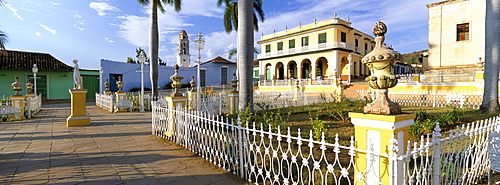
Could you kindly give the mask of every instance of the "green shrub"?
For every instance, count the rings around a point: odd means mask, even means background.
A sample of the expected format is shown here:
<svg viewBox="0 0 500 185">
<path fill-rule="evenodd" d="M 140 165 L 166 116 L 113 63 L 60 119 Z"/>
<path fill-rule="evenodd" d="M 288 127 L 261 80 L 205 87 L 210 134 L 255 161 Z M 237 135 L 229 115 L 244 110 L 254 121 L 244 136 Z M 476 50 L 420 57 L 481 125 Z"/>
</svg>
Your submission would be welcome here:
<svg viewBox="0 0 500 185">
<path fill-rule="evenodd" d="M 323 132 L 324 132 L 324 122 L 317 117 L 314 118 L 312 117 L 309 118 L 313 131 L 313 136 L 315 140 L 320 141 L 321 141 L 321 137 Z"/>
<path fill-rule="evenodd" d="M 351 101 L 347 99 L 342 99 L 342 101 L 338 102 L 324 102 L 321 107 L 321 110 L 329 117 L 334 119 L 345 123 L 349 121 L 350 117 L 349 119 L 348 113 L 351 112 L 359 112 L 363 110 L 363 108 L 366 104 L 366 102 L 357 100 L 355 101 Z"/>
<path fill-rule="evenodd" d="M 441 124 L 443 126 L 449 126 L 456 122 L 460 121 L 460 118 L 461 120 L 463 114 L 463 110 L 459 109 L 454 109 L 452 110 L 447 112 L 443 114 L 439 114 L 434 117 L 434 121 L 435 120 Z"/>
<path fill-rule="evenodd" d="M 428 133 L 432 133 L 436 125 L 436 121 L 429 119 L 422 120 L 424 121 L 417 120 L 410 126 L 409 133 L 414 136 L 420 136 Z"/>
<path fill-rule="evenodd" d="M 242 111 L 238 112 L 238 116 L 239 115 L 243 125 L 244 127 L 248 122 L 249 126 L 254 122 L 257 124 L 256 127 L 260 127 L 262 123 L 262 126 L 264 130 L 268 130 L 269 126 L 271 127 L 271 131 L 276 131 L 278 127 L 282 125 L 284 121 L 283 117 L 280 112 L 269 111 L 251 112 L 249 108 L 248 106 L 244 111 Z"/>
<path fill-rule="evenodd" d="M 439 114 L 432 116 L 428 115 L 425 111 L 426 110 L 420 110 L 416 112 L 416 116 L 415 121 L 411 126 L 409 131 L 411 135 L 417 136 L 424 135 L 422 134 L 432 133 L 433 130 L 436 124 L 436 122 L 439 122 L 442 127 L 449 126 L 461 120 L 463 115 L 463 110 L 461 109 L 454 109 L 450 111 L 448 111 L 445 113 Z"/>
<path fill-rule="evenodd" d="M 418 121 L 416 120 L 420 121 L 423 121 L 429 118 L 429 116 L 425 110 L 423 109 L 418 110 L 416 113 L 415 111 L 416 116 L 415 120 Z"/>
</svg>

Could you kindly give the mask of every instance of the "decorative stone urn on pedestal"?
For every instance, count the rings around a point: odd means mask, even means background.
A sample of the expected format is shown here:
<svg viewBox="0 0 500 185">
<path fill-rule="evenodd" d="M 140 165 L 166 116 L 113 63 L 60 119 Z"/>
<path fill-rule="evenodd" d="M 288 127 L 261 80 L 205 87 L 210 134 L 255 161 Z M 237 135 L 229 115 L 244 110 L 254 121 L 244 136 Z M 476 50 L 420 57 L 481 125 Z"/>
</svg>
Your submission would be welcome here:
<svg viewBox="0 0 500 185">
<path fill-rule="evenodd" d="M 21 86 L 22 88 L 22 84 L 17 81 L 19 81 L 19 77 L 17 75 L 15 78 L 15 82 L 11 84 L 13 87 L 13 91 L 15 91 L 15 94 L 12 96 L 23 96 L 18 92 L 22 90 Z"/>
<path fill-rule="evenodd" d="M 33 94 L 33 86 L 34 86 L 30 81 L 29 79 L 28 82 L 25 84 L 27 88 L 27 93 L 25 94 Z"/>
<path fill-rule="evenodd" d="M 379 21 L 375 25 L 372 31 L 376 36 L 375 40 L 376 44 L 375 49 L 362 58 L 362 62 L 368 67 L 371 72 L 371 75 L 365 79 L 370 87 L 373 89 L 377 89 L 377 98 L 371 103 L 367 104 L 364 108 L 364 113 L 383 114 L 397 114 L 401 113 L 401 108 L 390 100 L 387 95 L 388 89 L 393 87 L 397 84 L 399 75 L 393 75 L 393 70 L 395 63 L 399 61 L 401 56 L 400 53 L 385 45 L 384 41 L 387 28 L 385 24 Z"/>
<path fill-rule="evenodd" d="M 236 73 L 233 73 L 233 79 L 231 81 L 232 85 L 231 85 L 232 87 L 232 91 L 230 92 L 238 92 L 237 88 L 238 86 L 238 81 L 236 75 Z"/>
<path fill-rule="evenodd" d="M 190 89 L 191 93 L 192 92 L 197 90 L 194 89 L 196 85 L 196 82 L 194 80 L 194 76 L 192 76 L 192 80 L 190 82 L 191 91 Z"/>
<path fill-rule="evenodd" d="M 179 68 L 180 67 L 176 64 L 174 67 L 175 71 L 175 74 L 171 76 L 170 77 L 173 83 L 172 84 L 173 89 L 174 87 L 174 91 L 175 92 L 171 93 L 171 97 L 182 97 L 182 94 L 177 90 L 182 87 L 181 80 L 185 77 L 183 77 L 178 74 Z M 198 93 L 200 93 L 199 91 Z"/>
<path fill-rule="evenodd" d="M 121 76 L 118 76 L 118 81 L 116 83 L 119 90 L 116 92 L 124 92 L 122 90 L 124 83 L 123 81 L 122 83 Z"/>
</svg>

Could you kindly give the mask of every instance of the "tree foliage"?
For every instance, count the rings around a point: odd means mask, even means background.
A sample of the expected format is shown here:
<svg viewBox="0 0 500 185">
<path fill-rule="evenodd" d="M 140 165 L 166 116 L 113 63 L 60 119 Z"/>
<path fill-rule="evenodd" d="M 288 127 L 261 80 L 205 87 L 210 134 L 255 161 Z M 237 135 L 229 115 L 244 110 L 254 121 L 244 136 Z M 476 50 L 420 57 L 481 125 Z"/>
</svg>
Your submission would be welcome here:
<svg viewBox="0 0 500 185">
<path fill-rule="evenodd" d="M 421 63 L 420 59 L 421 57 L 421 53 L 429 51 L 427 50 L 423 50 L 421 51 L 420 51 L 404 54 L 401 57 L 401 62 L 407 64 L 419 64 Z"/>
<path fill-rule="evenodd" d="M 5 50 L 5 45 L 8 41 L 8 37 L 6 33 L 2 31 L 0 31 L 0 50 Z M 0 0 L 0 6 L 3 6 L 4 4 L 2 0 Z"/>
<path fill-rule="evenodd" d="M 238 30 L 238 0 L 218 0 L 217 2 L 217 6 L 221 7 L 223 3 L 224 4 L 226 8 L 224 14 L 223 23 L 224 21 L 224 28 L 226 32 L 228 34 L 234 30 Z M 256 32 L 257 31 L 259 30 L 258 21 L 264 22 L 265 18 L 265 16 L 262 7 L 262 0 L 253 0 L 253 10 L 254 8 L 253 17 L 253 28 Z"/>
<path fill-rule="evenodd" d="M 173 6 L 175 11 L 181 11 L 181 0 L 137 0 L 139 4 L 144 6 L 151 5 L 151 17 L 150 32 L 149 49 L 150 63 L 151 65 L 150 70 L 150 74 L 152 90 L 152 96 L 155 97 L 158 95 L 158 89 L 155 87 L 158 87 L 158 63 L 159 59 L 158 55 L 159 45 L 159 34 L 158 21 L 157 10 L 160 10 L 161 14 L 165 12 L 165 6 L 168 5 Z"/>
</svg>

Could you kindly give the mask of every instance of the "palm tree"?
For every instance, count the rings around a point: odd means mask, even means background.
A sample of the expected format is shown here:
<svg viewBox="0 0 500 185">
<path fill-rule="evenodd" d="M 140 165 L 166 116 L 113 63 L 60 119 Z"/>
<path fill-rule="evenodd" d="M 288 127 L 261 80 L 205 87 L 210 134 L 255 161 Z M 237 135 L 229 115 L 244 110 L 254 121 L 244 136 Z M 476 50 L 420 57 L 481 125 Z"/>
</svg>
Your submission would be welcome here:
<svg viewBox="0 0 500 185">
<path fill-rule="evenodd" d="M 224 22 L 224 28 L 227 34 L 234 30 L 238 30 L 238 0 L 218 0 L 217 2 L 217 6 L 221 6 L 223 2 L 224 3 L 226 7 L 223 20 Z M 253 10 L 254 8 L 253 17 L 253 27 L 256 32 L 259 28 L 258 25 L 259 18 L 262 23 L 265 19 L 264 14 L 262 7 L 262 0 L 253 0 Z"/>
<path fill-rule="evenodd" d="M 7 42 L 8 38 L 6 34 L 2 31 L 0 31 L 0 50 L 5 50 L 6 48 L 5 49 L 5 45 Z"/>
<path fill-rule="evenodd" d="M 484 84 L 484 88 L 483 101 L 480 107 L 480 113 L 500 113 L 500 108 L 498 100 L 498 81 L 499 77 L 500 49 L 500 24 L 498 24 L 500 21 L 500 1 L 496 0 L 486 0 L 486 6 L 485 47 L 485 65 Z"/>
<path fill-rule="evenodd" d="M 247 108 L 251 111 L 253 111 L 253 79 L 252 75 L 253 69 L 253 63 L 254 57 L 253 53 L 254 47 L 254 35 L 252 27 L 252 23 L 255 23 L 254 15 L 252 10 L 254 7 L 251 0 L 241 0 L 238 4 L 238 24 L 237 31 L 238 39 L 237 50 L 238 48 L 237 66 L 239 75 L 239 90 L 240 96 L 238 106 L 239 110 L 242 111 L 246 110 Z"/>
<path fill-rule="evenodd" d="M 160 10 L 161 14 L 165 12 L 164 5 L 169 5 L 174 6 L 175 11 L 179 12 L 181 9 L 181 0 L 137 0 L 142 6 L 151 5 L 151 17 L 149 46 L 150 66 L 150 71 L 151 69 L 150 75 L 152 88 L 152 96 L 155 97 L 158 95 L 158 88 L 157 90 L 158 82 L 158 54 L 159 44 L 158 23 L 157 10 Z"/>
<path fill-rule="evenodd" d="M 235 48 L 231 49 L 228 51 L 228 59 L 230 59 L 235 55 L 237 54 L 237 49 Z M 255 48 L 254 47 L 254 52 L 255 54 L 259 54 L 258 50 Z"/>
<path fill-rule="evenodd" d="M 2 31 L 0 31 L 0 50 L 5 50 L 5 45 L 7 42 L 8 38 L 6 33 Z M 0 0 L 0 6 L 3 6 L 4 5 L 2 0 Z"/>
</svg>

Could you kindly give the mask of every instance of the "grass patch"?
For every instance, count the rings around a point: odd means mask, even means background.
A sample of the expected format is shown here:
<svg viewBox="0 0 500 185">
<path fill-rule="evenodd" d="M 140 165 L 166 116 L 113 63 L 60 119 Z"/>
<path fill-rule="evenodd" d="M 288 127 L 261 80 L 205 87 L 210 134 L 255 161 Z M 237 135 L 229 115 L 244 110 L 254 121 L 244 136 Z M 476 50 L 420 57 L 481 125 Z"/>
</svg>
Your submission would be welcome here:
<svg viewBox="0 0 500 185">
<path fill-rule="evenodd" d="M 321 132 L 324 132 L 325 141 L 331 143 L 335 142 L 335 136 L 338 135 L 340 145 L 350 146 L 351 136 L 354 136 L 354 127 L 351 123 L 349 117 L 347 116 L 348 112 L 361 112 L 366 102 L 364 101 L 354 101 L 344 100 L 340 102 L 324 102 L 310 105 L 284 108 L 263 110 L 254 112 L 246 111 L 240 113 L 242 120 L 250 123 L 254 122 L 259 129 L 262 122 L 263 129 L 267 131 L 270 126 L 273 131 L 277 131 L 278 125 L 281 127 L 281 134 L 287 134 L 287 128 L 290 127 L 291 135 L 298 136 L 298 130 L 301 130 L 300 134 L 302 138 L 310 138 L 310 129 L 312 132 L 312 137 L 317 141 L 321 141 Z M 413 132 L 414 138 L 418 138 L 421 134 L 432 133 L 436 121 L 440 121 L 443 134 L 450 130 L 456 128 L 456 126 L 497 116 L 497 114 L 479 114 L 478 110 L 470 109 L 445 108 L 421 106 L 403 106 L 401 110 L 405 113 L 414 113 L 422 119 L 415 121 L 419 124 L 423 125 L 422 131 L 417 132 Z M 229 115 L 236 119 L 237 115 Z"/>
</svg>

